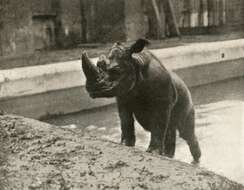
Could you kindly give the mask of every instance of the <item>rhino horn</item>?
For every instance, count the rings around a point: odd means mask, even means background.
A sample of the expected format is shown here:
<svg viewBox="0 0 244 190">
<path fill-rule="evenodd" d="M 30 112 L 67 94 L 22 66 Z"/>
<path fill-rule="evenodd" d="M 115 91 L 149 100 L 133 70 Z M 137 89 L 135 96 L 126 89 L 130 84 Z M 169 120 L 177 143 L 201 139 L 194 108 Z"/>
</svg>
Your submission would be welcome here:
<svg viewBox="0 0 244 190">
<path fill-rule="evenodd" d="M 88 81 L 92 81 L 91 82 L 96 80 L 97 79 L 99 75 L 99 71 L 97 67 L 92 63 L 88 56 L 86 52 L 83 52 L 81 57 L 82 63 L 82 68 L 85 75 Z"/>
</svg>

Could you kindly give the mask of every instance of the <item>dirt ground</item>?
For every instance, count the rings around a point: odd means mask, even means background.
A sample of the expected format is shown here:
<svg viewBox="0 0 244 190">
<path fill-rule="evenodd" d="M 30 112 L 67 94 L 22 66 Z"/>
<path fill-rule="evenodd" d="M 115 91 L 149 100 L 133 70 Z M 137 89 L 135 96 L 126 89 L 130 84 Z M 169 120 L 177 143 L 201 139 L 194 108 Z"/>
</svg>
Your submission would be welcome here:
<svg viewBox="0 0 244 190">
<path fill-rule="evenodd" d="M 80 54 L 82 50 L 86 50 L 91 58 L 107 52 L 109 48 L 113 44 L 107 44 L 100 44 L 94 45 L 90 44 L 83 44 L 76 48 L 63 50 L 51 50 L 37 51 L 33 53 L 27 53 L 23 55 L 19 55 L 6 57 L 0 57 L 0 69 L 8 69 L 20 67 L 39 65 L 47 64 L 72 60 L 76 60 L 80 58 Z M 225 34 L 199 35 L 183 36 L 180 38 L 168 38 L 161 40 L 151 40 L 151 45 L 148 47 L 152 49 L 162 48 L 175 47 L 173 46 L 186 45 L 192 43 L 207 42 L 220 41 L 238 39 L 244 37 L 244 32 L 234 32 L 229 34 Z"/>
<path fill-rule="evenodd" d="M 4 115 L 0 117 L 0 171 L 0 190 L 8 189 L 19 190 L 40 190 L 99 189 L 145 189 L 164 189 L 171 190 L 184 189 L 188 190 L 195 189 L 223 190 L 228 189 L 244 189 L 242 185 L 229 180 L 226 178 L 205 170 L 196 166 L 158 156 L 143 152 L 134 148 L 125 147 L 110 141 L 102 140 L 97 137 L 86 136 L 81 129 L 64 128 L 51 125 L 34 120 L 16 116 Z"/>
</svg>

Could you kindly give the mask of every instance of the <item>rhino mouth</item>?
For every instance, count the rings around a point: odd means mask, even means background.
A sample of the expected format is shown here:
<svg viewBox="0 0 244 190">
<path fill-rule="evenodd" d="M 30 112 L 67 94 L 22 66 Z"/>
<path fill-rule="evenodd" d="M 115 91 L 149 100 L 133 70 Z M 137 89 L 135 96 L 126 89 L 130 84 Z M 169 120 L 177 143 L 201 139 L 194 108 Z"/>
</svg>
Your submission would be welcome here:
<svg viewBox="0 0 244 190">
<path fill-rule="evenodd" d="M 92 98 L 107 97 L 114 97 L 115 95 L 115 91 L 114 93 L 115 86 L 111 84 L 112 85 L 107 86 L 109 85 L 101 87 L 99 89 L 95 87 L 94 89 L 94 85 L 89 86 L 88 84 L 86 87 L 86 88 L 89 93 L 89 94 Z"/>
<path fill-rule="evenodd" d="M 118 84 L 114 82 L 106 82 L 106 84 L 104 84 L 104 83 L 100 81 L 99 83 L 99 81 L 95 83 L 88 83 L 86 84 L 86 88 L 89 94 L 92 98 L 107 97 L 114 97 L 115 95 L 115 91 L 116 87 Z"/>
<path fill-rule="evenodd" d="M 116 81 L 112 81 L 108 80 L 109 76 L 108 75 L 105 71 L 98 67 L 93 64 L 88 57 L 87 53 L 83 53 L 82 56 L 82 68 L 87 80 L 86 83 L 86 88 L 90 96 L 90 97 L 94 98 L 105 97 L 114 97 L 116 93 L 116 88 L 119 83 L 120 80 Z"/>
</svg>

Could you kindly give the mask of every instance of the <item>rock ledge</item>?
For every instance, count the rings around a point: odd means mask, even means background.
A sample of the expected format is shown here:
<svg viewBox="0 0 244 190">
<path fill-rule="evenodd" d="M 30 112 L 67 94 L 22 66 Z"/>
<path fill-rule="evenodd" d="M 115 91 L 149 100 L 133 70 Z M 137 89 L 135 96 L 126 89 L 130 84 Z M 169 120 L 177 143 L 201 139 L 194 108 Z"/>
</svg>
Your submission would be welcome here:
<svg viewBox="0 0 244 190">
<path fill-rule="evenodd" d="M 177 161 L 143 152 L 133 148 L 128 148 L 112 142 L 99 139 L 95 137 L 84 136 L 81 130 L 75 129 L 67 129 L 51 125 L 34 120 L 12 115 L 2 115 L 0 119 L 0 189 L 12 189 L 47 190 L 92 189 L 155 189 L 180 190 L 184 189 L 189 190 L 204 189 L 215 190 L 244 189 L 242 185 L 198 167 Z"/>
</svg>

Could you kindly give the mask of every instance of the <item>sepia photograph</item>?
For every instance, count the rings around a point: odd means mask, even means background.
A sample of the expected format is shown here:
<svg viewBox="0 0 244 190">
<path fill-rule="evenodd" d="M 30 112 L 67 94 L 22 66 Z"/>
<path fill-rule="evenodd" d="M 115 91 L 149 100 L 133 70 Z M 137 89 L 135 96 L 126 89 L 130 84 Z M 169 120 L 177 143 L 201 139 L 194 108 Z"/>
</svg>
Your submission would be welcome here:
<svg viewBox="0 0 244 190">
<path fill-rule="evenodd" d="M 0 190 L 226 190 L 244 190 L 244 0 L 0 0 Z"/>
</svg>

